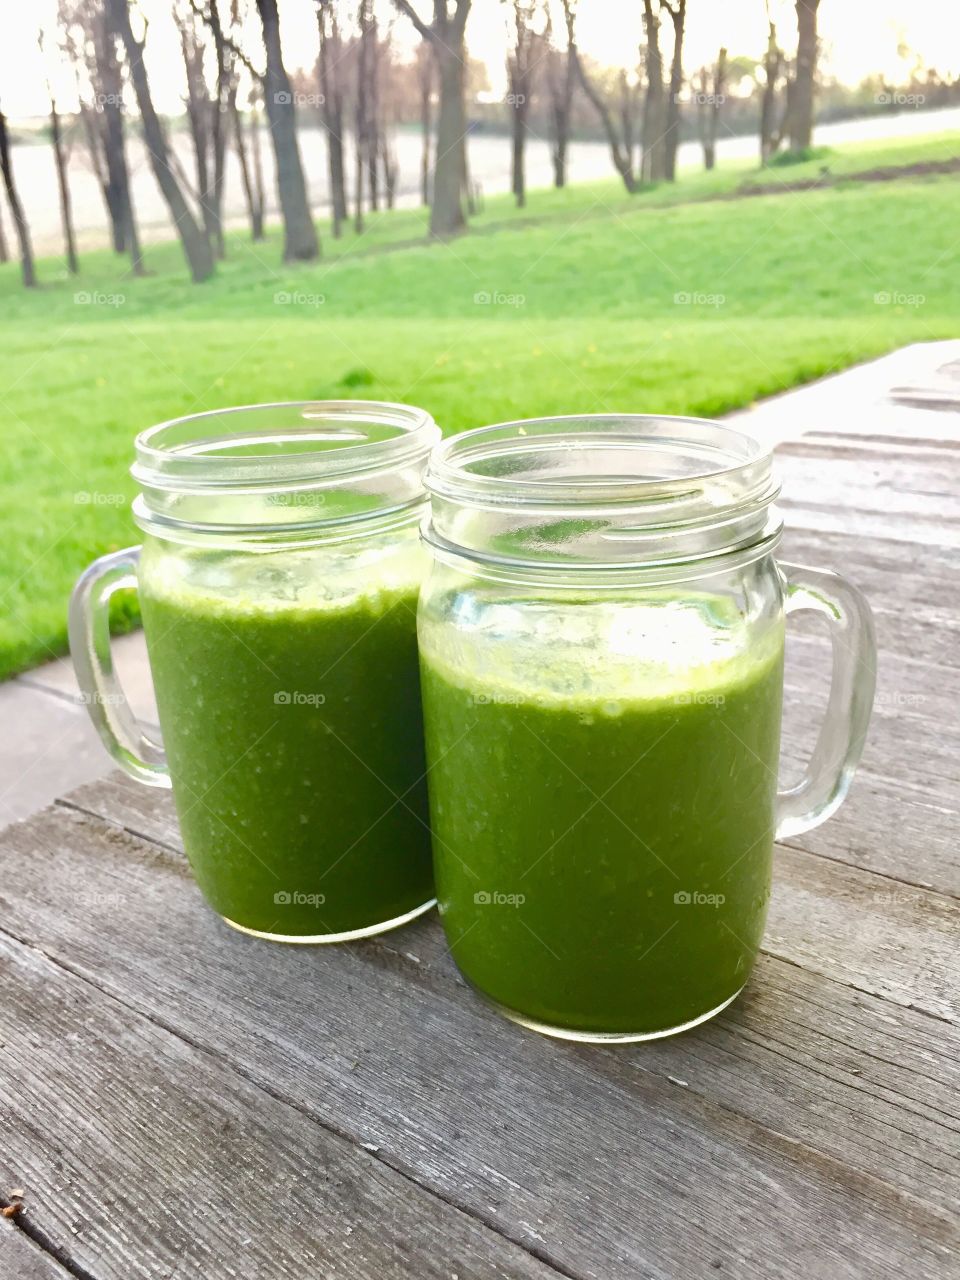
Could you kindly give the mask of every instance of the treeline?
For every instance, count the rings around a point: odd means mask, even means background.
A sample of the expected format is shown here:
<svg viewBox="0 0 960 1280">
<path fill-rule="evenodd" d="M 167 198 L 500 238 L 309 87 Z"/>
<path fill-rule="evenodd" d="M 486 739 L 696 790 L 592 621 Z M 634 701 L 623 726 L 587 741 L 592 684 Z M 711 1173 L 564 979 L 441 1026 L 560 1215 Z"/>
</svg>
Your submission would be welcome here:
<svg viewBox="0 0 960 1280">
<path fill-rule="evenodd" d="M 628 191 L 675 178 L 681 138 L 699 136 L 706 168 L 714 167 L 718 134 L 756 128 L 761 164 L 783 149 L 802 152 L 811 145 L 818 86 L 818 0 L 796 0 L 789 31 L 758 24 L 759 57 L 731 56 L 721 47 L 708 65 L 686 65 L 687 0 L 630 0 L 643 29 L 640 43 L 619 69 L 597 67 L 578 48 L 578 0 L 483 0 L 492 20 L 506 24 L 505 102 L 477 108 L 486 69 L 468 57 L 464 36 L 472 0 L 281 0 L 313 11 L 317 44 L 294 55 L 307 70 L 288 71 L 281 42 L 278 0 L 172 0 L 183 68 L 185 118 L 192 160 L 185 168 L 171 142 L 168 123 L 156 111 L 145 60 L 150 29 L 132 0 L 58 0 L 56 30 L 39 32 L 40 48 L 71 68 L 80 108 L 65 121 L 50 88 L 50 134 L 56 168 L 67 269 L 79 270 L 69 186 L 67 132 L 79 132 L 102 196 L 112 246 L 136 276 L 145 271 L 126 149 L 133 114 L 194 281 L 207 280 L 226 253 L 223 210 L 227 153 L 235 151 L 251 238 L 263 239 L 266 205 L 263 146 L 271 148 L 286 261 L 309 261 L 321 256 L 321 243 L 307 191 L 297 127 L 315 122 L 325 133 L 332 236 L 340 236 L 345 223 L 363 232 L 365 212 L 394 207 L 400 182 L 395 143 L 398 126 L 416 123 L 423 141 L 417 182 L 432 236 L 446 238 L 463 231 L 479 200 L 469 169 L 469 135 L 485 121 L 507 127 L 513 192 L 518 206 L 526 200 L 526 146 L 532 134 L 549 142 L 555 186 L 566 184 L 570 139 L 590 133 L 607 141 L 613 166 Z M 0 170 L 25 286 L 37 284 L 29 227 L 16 185 L 6 118 L 0 110 Z M 894 110 L 903 94 L 877 80 L 859 89 L 862 105 Z M 928 72 L 911 102 L 941 101 L 957 89 Z M 397 50 L 402 29 L 421 38 L 412 61 Z M 842 106 L 843 87 L 829 86 L 826 107 Z M 0 262 L 10 257 L 7 233 L 0 216 Z"/>
</svg>

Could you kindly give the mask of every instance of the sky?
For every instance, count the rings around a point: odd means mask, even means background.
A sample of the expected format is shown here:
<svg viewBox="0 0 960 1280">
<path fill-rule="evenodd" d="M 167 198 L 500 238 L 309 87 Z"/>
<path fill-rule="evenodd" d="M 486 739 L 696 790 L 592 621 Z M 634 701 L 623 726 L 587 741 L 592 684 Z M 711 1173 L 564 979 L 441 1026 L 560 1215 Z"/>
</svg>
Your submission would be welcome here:
<svg viewBox="0 0 960 1280">
<path fill-rule="evenodd" d="M 955 0 L 821 0 L 819 22 L 825 71 L 852 85 L 871 73 L 882 73 L 890 83 L 903 83 L 915 54 L 945 75 L 960 75 L 960 4 Z M 56 0 L 0 0 L 0 9 L 6 9 L 0 34 L 0 104 L 13 121 L 46 113 L 48 107 L 44 82 L 49 78 L 65 111 L 75 102 L 72 75 L 55 48 Z M 761 54 L 766 38 L 765 0 L 688 0 L 685 66 L 693 68 L 713 59 L 722 43 L 732 54 Z M 620 66 L 632 61 L 640 38 L 640 0 L 579 0 L 578 41 L 583 52 L 605 65 Z M 170 0 L 132 0 L 150 22 L 146 61 L 158 110 L 173 114 L 182 110 L 182 67 Z M 469 51 L 488 64 L 491 87 L 496 91 L 504 89 L 505 7 L 501 0 L 474 0 L 467 33 Z M 287 70 L 312 64 L 316 50 L 315 6 L 311 0 L 279 0 Z M 795 39 L 795 20 L 792 0 L 768 0 L 783 45 L 789 49 Z M 411 50 L 418 40 L 408 20 L 396 16 L 389 0 L 378 0 L 382 19 L 393 22 L 398 48 Z M 48 53 L 42 57 L 36 43 L 39 28 L 47 30 Z M 249 23 L 248 49 L 258 50 L 256 20 Z M 432 0 L 413 0 L 421 13 L 428 14 Z M 902 45 L 913 51 L 906 59 L 897 51 Z M 664 31 L 664 47 L 669 47 L 670 32 Z"/>
</svg>

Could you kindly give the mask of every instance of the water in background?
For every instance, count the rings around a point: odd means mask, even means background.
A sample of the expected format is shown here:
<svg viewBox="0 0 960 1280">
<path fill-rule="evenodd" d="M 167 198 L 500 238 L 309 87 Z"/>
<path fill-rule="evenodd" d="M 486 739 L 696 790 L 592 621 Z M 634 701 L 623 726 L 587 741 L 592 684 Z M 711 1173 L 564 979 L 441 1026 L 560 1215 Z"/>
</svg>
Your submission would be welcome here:
<svg viewBox="0 0 960 1280">
<path fill-rule="evenodd" d="M 14 157 L 15 171 L 37 254 L 56 254 L 62 247 L 55 171 L 51 146 L 45 144 L 16 146 Z M 884 138 L 901 138 L 960 128 L 960 107 L 931 111 L 910 111 L 818 126 L 815 142 L 825 145 Z M 70 180 L 76 229 L 81 250 L 107 244 L 107 221 L 100 190 L 92 173 L 79 127 L 69 130 L 71 143 Z M 170 221 L 140 141 L 132 137 L 127 145 L 133 177 L 134 202 L 144 243 L 171 238 Z M 508 137 L 474 134 L 469 141 L 470 170 L 486 195 L 509 190 L 510 144 Z M 328 196 L 325 141 L 320 129 L 302 128 L 299 140 L 312 202 L 319 215 L 325 211 Z M 572 183 L 613 176 L 607 145 L 597 142 L 573 142 L 569 149 L 568 180 Z M 400 205 L 419 204 L 420 137 L 416 132 L 401 132 L 395 140 L 400 169 Z M 232 148 L 228 157 L 225 193 L 226 225 L 244 226 L 246 218 L 238 165 Z M 549 186 L 553 180 L 547 141 L 530 137 L 527 158 L 527 187 Z M 759 143 L 754 135 L 722 139 L 718 143 L 718 161 L 756 158 Z M 272 154 L 264 131 L 262 148 L 269 217 L 277 216 Z M 679 149 L 680 167 L 697 167 L 703 163 L 699 142 L 685 142 Z M 186 173 L 193 173 L 189 137 L 178 131 L 173 141 Z"/>
</svg>

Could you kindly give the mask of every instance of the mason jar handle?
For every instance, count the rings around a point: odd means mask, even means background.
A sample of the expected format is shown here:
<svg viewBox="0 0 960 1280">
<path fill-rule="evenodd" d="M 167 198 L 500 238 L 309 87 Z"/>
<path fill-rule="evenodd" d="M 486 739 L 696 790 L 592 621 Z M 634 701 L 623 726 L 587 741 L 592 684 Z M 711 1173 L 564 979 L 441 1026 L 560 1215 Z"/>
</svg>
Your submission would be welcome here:
<svg viewBox="0 0 960 1280">
<path fill-rule="evenodd" d="M 146 733 L 133 714 L 114 670 L 109 625 L 109 602 L 116 590 L 136 588 L 140 547 L 131 547 L 102 557 L 91 564 L 77 582 L 71 595 L 68 624 L 71 655 L 82 697 L 92 721 L 109 753 L 125 772 L 138 781 L 157 787 L 169 788 L 171 784 L 163 747 Z"/>
<path fill-rule="evenodd" d="M 873 705 L 876 677 L 876 646 L 872 614 L 866 598 L 856 587 L 834 572 L 780 563 L 784 589 L 784 606 L 787 616 L 807 610 L 827 619 L 832 645 L 832 677 L 827 711 L 813 752 L 802 780 L 778 794 L 776 838 L 780 840 L 811 830 L 831 816 L 845 799 L 862 752 Z"/>
</svg>

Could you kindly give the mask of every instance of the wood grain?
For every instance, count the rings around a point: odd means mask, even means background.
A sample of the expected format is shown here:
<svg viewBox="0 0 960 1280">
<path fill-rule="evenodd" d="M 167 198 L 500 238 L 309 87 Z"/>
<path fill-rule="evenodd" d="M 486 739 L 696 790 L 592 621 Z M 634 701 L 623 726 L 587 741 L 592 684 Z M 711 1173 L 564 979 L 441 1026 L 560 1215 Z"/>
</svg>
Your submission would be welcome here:
<svg viewBox="0 0 960 1280">
<path fill-rule="evenodd" d="M 958 1192 L 950 1154 L 957 1132 L 957 1031 L 930 1018 L 777 959 L 765 959 L 750 996 L 727 1017 L 672 1042 L 617 1051 L 554 1044 L 507 1024 L 467 992 L 449 962 L 435 920 L 359 947 L 304 950 L 264 945 L 223 928 L 203 906 L 179 856 L 72 811 L 46 813 L 6 835 L 5 851 L 21 869 L 14 891 L 5 889 L 7 928 L 70 968 L 339 1133 L 379 1147 L 379 1158 L 529 1249 L 564 1274 L 608 1280 L 636 1275 L 693 1276 L 715 1273 L 715 1263 L 736 1276 L 845 1276 L 942 1275 L 957 1240 L 948 1211 Z M 895 995 L 909 978 L 898 960 L 886 981 Z M 764 1222 L 763 1240 L 739 1223 Z M 809 874 L 797 878 L 810 894 L 818 884 Z M 916 1091 L 905 1089 L 914 1073 L 924 1076 Z"/>
<path fill-rule="evenodd" d="M 191 1276 L 213 1280 L 240 1275 L 256 1280 L 300 1280 L 306 1274 L 364 1280 L 407 1277 L 549 1280 L 557 1274 L 528 1253 L 389 1168 L 374 1152 L 349 1142 L 196 1048 L 19 943 L 0 935 L 0 967 L 6 996 L 0 1004 L 0 1153 L 3 1182 L 14 1180 L 28 1193 L 30 1221 L 63 1247 L 67 1264 L 98 1280 Z M 2 1265 L 12 1280 L 16 1255 L 0 1240 Z"/>
<path fill-rule="evenodd" d="M 7 1219 L 0 1219 L 0 1274 L 12 1280 L 69 1280 L 71 1274 L 48 1252 L 28 1235 L 26 1226 L 22 1227 Z"/>
</svg>

